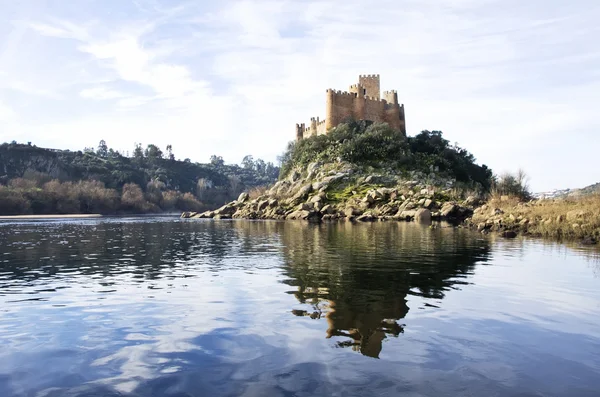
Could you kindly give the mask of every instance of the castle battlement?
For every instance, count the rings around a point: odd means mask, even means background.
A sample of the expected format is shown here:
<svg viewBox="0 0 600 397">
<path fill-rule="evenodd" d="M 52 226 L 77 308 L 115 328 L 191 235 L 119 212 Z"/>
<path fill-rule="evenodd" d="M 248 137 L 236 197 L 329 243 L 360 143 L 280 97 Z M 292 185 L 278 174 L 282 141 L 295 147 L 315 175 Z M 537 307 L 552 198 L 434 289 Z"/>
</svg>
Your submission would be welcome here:
<svg viewBox="0 0 600 397">
<path fill-rule="evenodd" d="M 399 105 L 397 90 L 384 91 L 381 98 L 379 74 L 359 75 L 359 83 L 350 85 L 349 91 L 336 90 L 331 88 L 326 89 L 326 116 L 322 121 L 317 117 L 312 117 L 308 128 L 304 123 L 295 125 L 297 141 L 310 136 L 326 134 L 332 128 L 343 122 L 351 120 L 364 120 L 387 123 L 393 128 L 406 134 L 405 126 L 404 105 Z"/>
</svg>

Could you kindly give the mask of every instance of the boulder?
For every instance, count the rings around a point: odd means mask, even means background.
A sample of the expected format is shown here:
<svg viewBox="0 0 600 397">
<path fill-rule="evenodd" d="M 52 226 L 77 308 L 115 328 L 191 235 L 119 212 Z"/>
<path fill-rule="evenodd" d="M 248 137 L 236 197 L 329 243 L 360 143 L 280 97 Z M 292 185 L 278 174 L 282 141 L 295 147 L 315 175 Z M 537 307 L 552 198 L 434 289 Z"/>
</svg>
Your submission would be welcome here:
<svg viewBox="0 0 600 397">
<path fill-rule="evenodd" d="M 350 219 L 354 218 L 354 217 L 362 215 L 362 211 L 359 210 L 353 207 L 347 207 L 344 212 L 347 218 Z"/>
<path fill-rule="evenodd" d="M 334 207 L 328 204 L 321 208 L 321 212 L 325 214 L 330 214 L 330 215 L 335 213 L 336 212 Z"/>
<path fill-rule="evenodd" d="M 323 201 L 323 197 L 320 195 L 316 195 L 310 198 L 309 202 L 314 203 L 320 202 Z"/>
<path fill-rule="evenodd" d="M 261 211 L 265 209 L 269 206 L 269 201 L 267 200 L 263 200 L 259 202 L 257 208 L 260 212 Z"/>
<path fill-rule="evenodd" d="M 442 217 L 451 217 L 455 216 L 458 211 L 458 206 L 453 203 L 448 202 L 443 205 L 441 210 L 440 212 Z"/>
<path fill-rule="evenodd" d="M 312 191 L 312 184 L 306 184 L 299 189 L 297 193 L 293 196 L 292 201 L 295 202 L 304 201 L 307 197 Z"/>
<path fill-rule="evenodd" d="M 430 223 L 431 221 L 431 213 L 428 209 L 424 208 L 421 208 L 416 211 L 414 216 L 414 220 L 417 222 L 422 223 Z"/>
<path fill-rule="evenodd" d="M 237 201 L 241 203 L 242 203 L 248 200 L 249 198 L 249 194 L 246 192 L 242 192 L 238 197 Z"/>
<path fill-rule="evenodd" d="M 322 163 L 318 162 L 312 162 L 314 163 L 310 163 L 307 167 L 307 178 L 310 179 L 316 176 L 316 174 L 321 167 L 322 165 Z"/>
<path fill-rule="evenodd" d="M 356 218 L 356 221 L 365 222 L 372 222 L 377 220 L 377 218 L 371 213 L 366 213 L 362 215 L 361 215 Z"/>
<path fill-rule="evenodd" d="M 400 220 L 411 220 L 415 217 L 416 211 L 414 210 L 402 210 L 404 211 L 399 211 L 399 213 L 395 215 L 395 219 L 396 218 Z"/>
<path fill-rule="evenodd" d="M 501 233 L 501 236 L 504 238 L 513 238 L 517 237 L 517 233 L 514 231 L 505 231 Z"/>
</svg>

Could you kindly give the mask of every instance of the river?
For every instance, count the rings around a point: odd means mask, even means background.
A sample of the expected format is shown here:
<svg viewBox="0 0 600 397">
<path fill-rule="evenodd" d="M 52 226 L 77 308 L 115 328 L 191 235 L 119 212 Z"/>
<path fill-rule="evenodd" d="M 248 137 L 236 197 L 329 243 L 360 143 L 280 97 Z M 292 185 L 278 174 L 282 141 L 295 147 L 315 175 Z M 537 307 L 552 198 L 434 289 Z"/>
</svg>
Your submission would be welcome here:
<svg viewBox="0 0 600 397">
<path fill-rule="evenodd" d="M 0 396 L 410 396 L 599 396 L 600 392 L 600 254 L 597 250 L 530 239 L 503 240 L 452 227 L 431 228 L 411 223 L 328 224 L 314 225 L 301 222 L 184 220 L 144 217 L 0 222 Z"/>
</svg>

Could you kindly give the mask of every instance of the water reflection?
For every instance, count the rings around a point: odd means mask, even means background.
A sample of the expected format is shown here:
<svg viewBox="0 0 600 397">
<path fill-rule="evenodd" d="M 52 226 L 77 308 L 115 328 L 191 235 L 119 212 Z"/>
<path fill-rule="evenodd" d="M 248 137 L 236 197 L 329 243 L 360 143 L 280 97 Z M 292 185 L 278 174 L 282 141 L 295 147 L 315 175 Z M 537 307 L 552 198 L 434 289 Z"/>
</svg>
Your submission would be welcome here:
<svg viewBox="0 0 600 397">
<path fill-rule="evenodd" d="M 585 261 L 592 265 L 594 256 L 570 249 L 556 253 L 554 245 L 521 240 L 499 240 L 452 228 L 433 229 L 405 223 L 311 225 L 298 222 L 184 221 L 177 219 L 104 219 L 0 224 L 0 388 L 0 396 L 120 396 L 393 395 L 404 394 L 418 396 L 463 395 L 466 389 L 474 395 L 581 395 L 600 386 L 600 334 L 598 285 Z"/>
<path fill-rule="evenodd" d="M 404 318 L 410 310 L 407 304 L 407 295 L 417 295 L 434 299 L 443 299 L 444 292 L 466 283 L 465 277 L 471 273 L 475 265 L 485 263 L 491 254 L 488 239 L 474 239 L 472 233 L 445 228 L 431 229 L 403 223 L 392 223 L 385 226 L 385 233 L 380 233 L 381 225 L 356 225 L 341 223 L 334 226 L 318 226 L 308 227 L 290 222 L 283 230 L 282 234 L 286 273 L 288 277 L 284 282 L 297 288 L 293 293 L 300 303 L 309 306 L 308 310 L 296 309 L 291 312 L 297 316 L 307 315 L 314 319 L 326 318 L 328 324 L 326 338 L 343 337 L 336 344 L 340 347 L 349 347 L 369 357 L 379 357 L 384 339 L 389 336 L 396 337 L 403 332 L 403 326 L 397 321 Z"/>
</svg>

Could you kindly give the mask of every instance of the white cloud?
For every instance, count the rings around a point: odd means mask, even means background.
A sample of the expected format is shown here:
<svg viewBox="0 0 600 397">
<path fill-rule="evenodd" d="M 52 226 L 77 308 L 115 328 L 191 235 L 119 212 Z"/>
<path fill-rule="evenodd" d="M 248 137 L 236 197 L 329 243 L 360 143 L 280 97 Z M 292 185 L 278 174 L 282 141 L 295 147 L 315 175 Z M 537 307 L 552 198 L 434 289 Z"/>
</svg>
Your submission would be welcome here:
<svg viewBox="0 0 600 397">
<path fill-rule="evenodd" d="M 85 89 L 80 92 L 80 96 L 84 98 L 90 99 L 103 100 L 111 99 L 122 98 L 126 97 L 127 95 L 118 91 L 112 90 L 106 87 L 100 86 L 96 87 Z"/>
<path fill-rule="evenodd" d="M 140 141 L 174 145 L 178 156 L 206 162 L 210 154 L 222 154 L 227 161 L 239 161 L 246 153 L 273 160 L 293 137 L 293 125 L 314 116 L 324 117 L 324 92 L 326 88 L 346 89 L 362 73 L 381 73 L 383 89 L 397 89 L 406 107 L 409 135 L 424 129 L 438 129 L 474 153 L 478 159 L 495 169 L 515 169 L 518 165 L 530 170 L 534 190 L 583 185 L 597 180 L 585 159 L 592 146 L 576 149 L 575 142 L 587 142 L 600 125 L 591 106 L 599 101 L 600 55 L 592 39 L 599 29 L 595 23 L 600 13 L 595 3 L 580 1 L 570 5 L 488 0 L 400 1 L 384 0 L 371 7 L 360 1 L 230 1 L 217 3 L 139 3 L 128 19 L 116 19 L 105 13 L 104 19 L 65 20 L 53 17 L 27 18 L 29 30 L 37 32 L 44 41 L 23 34 L 10 36 L 13 50 L 17 36 L 41 47 L 56 46 L 55 56 L 28 62 L 13 51 L 20 65 L 36 65 L 36 76 L 13 66 L 10 79 L 61 98 L 60 112 L 46 121 L 33 105 L 13 111 L 33 122 L 12 126 L 22 135 L 39 142 L 43 131 L 72 131 L 77 137 L 61 132 L 52 146 L 72 147 L 85 137 L 87 146 L 114 131 L 113 145 L 127 148 Z M 74 114 L 71 109 L 79 97 L 105 100 L 103 107 L 89 106 Z M 7 64 L 10 57 L 0 57 L 0 71 Z M 583 155 L 564 153 L 566 149 L 583 151 Z M 70 69 L 57 67 L 67 61 Z M 51 75 L 46 65 L 54 67 Z"/>
</svg>

